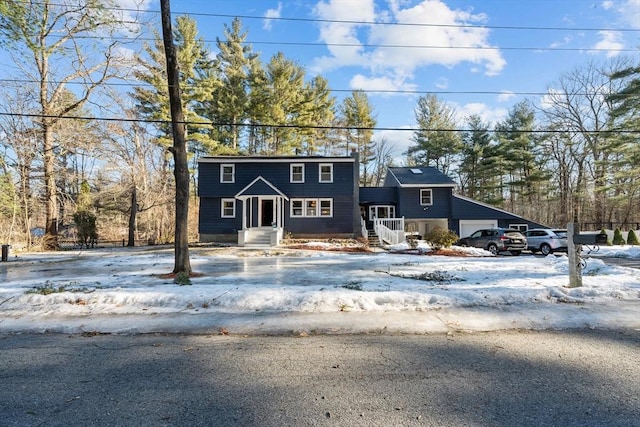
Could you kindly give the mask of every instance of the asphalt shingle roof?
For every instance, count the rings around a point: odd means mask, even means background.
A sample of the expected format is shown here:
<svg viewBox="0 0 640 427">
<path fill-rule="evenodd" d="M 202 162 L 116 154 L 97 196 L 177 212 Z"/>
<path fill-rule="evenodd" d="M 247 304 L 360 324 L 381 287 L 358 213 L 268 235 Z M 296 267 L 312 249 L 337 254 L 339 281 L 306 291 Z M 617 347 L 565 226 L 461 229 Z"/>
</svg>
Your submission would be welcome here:
<svg viewBox="0 0 640 427">
<path fill-rule="evenodd" d="M 389 173 L 393 174 L 397 180 L 401 185 L 429 185 L 452 186 L 456 185 L 452 179 L 437 169 L 432 167 L 393 167 L 388 169 Z"/>
</svg>

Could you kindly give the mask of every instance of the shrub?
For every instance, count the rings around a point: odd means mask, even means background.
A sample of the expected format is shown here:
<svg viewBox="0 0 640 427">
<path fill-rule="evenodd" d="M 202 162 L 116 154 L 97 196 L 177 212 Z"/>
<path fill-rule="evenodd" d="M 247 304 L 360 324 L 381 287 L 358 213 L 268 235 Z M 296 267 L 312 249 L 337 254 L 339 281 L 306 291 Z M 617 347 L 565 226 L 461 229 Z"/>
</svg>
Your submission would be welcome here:
<svg viewBox="0 0 640 427">
<path fill-rule="evenodd" d="M 425 236 L 425 240 L 430 243 L 434 250 L 438 250 L 442 248 L 446 248 L 451 246 L 459 239 L 456 233 L 450 230 L 446 230 L 440 227 L 436 227 Z"/>
<path fill-rule="evenodd" d="M 632 229 L 628 232 L 627 243 L 629 245 L 640 245 L 640 243 L 636 234 L 634 230 Z"/>
<path fill-rule="evenodd" d="M 612 246 L 613 244 L 607 237 L 607 246 Z M 602 234 L 607 234 L 605 229 L 603 227 L 600 232 Z"/>
<path fill-rule="evenodd" d="M 623 237 L 619 228 L 614 229 L 613 245 L 623 245 L 626 243 Z"/>
</svg>

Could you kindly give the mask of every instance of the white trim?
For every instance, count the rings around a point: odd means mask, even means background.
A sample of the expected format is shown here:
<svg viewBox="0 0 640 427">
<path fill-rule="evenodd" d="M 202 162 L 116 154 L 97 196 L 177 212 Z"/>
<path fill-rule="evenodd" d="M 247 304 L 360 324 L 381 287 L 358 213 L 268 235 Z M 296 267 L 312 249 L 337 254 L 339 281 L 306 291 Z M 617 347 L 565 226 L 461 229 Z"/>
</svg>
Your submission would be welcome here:
<svg viewBox="0 0 640 427">
<path fill-rule="evenodd" d="M 333 217 L 333 198 L 292 198 L 290 201 L 290 213 L 289 211 L 290 218 L 328 218 Z M 329 215 L 322 215 L 322 202 L 329 202 Z M 309 215 L 307 210 L 309 202 L 315 202 L 315 214 Z M 295 209 L 302 211 L 299 215 L 294 214 L 294 208 L 294 203 L 300 203 L 301 205 Z"/>
<path fill-rule="evenodd" d="M 482 206 L 487 208 L 507 214 L 515 218 L 518 218 L 524 220 L 522 221 L 527 221 L 521 216 L 513 213 L 496 207 L 486 203 L 463 196 L 456 194 L 451 195 L 455 198 L 458 198 L 462 200 Z"/>
<path fill-rule="evenodd" d="M 220 165 L 220 183 L 235 183 L 235 164 L 231 163 L 224 163 Z M 224 180 L 224 168 L 227 167 L 231 167 L 231 180 Z"/>
<path fill-rule="evenodd" d="M 224 198 L 222 199 L 221 200 L 221 218 L 235 218 L 236 216 L 236 199 L 228 198 Z M 232 207 L 233 213 L 234 214 L 230 215 L 225 214 L 225 203 L 231 203 Z"/>
<path fill-rule="evenodd" d="M 424 188 L 420 189 L 420 205 L 423 206 L 432 206 L 433 204 L 433 192 L 431 188 Z M 429 192 L 429 202 L 424 204 L 423 199 L 423 192 Z"/>
<path fill-rule="evenodd" d="M 277 193 L 278 195 L 288 201 L 288 197 L 277 188 L 277 187 L 261 176 L 258 176 L 234 196 L 235 198 L 240 199 L 245 199 L 253 197 L 258 197 L 261 195 L 240 195 L 248 189 L 258 181 L 262 181 L 263 182 Z M 272 195 L 263 195 L 266 196 L 276 196 Z"/>
<path fill-rule="evenodd" d="M 305 164 L 303 163 L 291 163 L 290 166 L 290 183 L 294 184 L 303 183 L 305 182 Z M 302 169 L 302 179 L 300 180 L 294 180 L 294 167 L 301 167 Z"/>
<path fill-rule="evenodd" d="M 302 218 L 306 215 L 304 215 L 305 200 L 303 199 L 291 199 L 290 202 L 290 217 L 293 218 Z M 300 206 L 297 208 L 295 208 L 300 210 L 300 215 L 294 214 L 294 203 L 297 203 L 296 202 L 300 203 Z"/>
<path fill-rule="evenodd" d="M 318 204 L 318 216 L 321 217 L 327 218 L 328 217 L 333 217 L 333 199 L 329 198 L 322 198 L 324 199 L 319 199 Z M 322 207 L 322 203 L 325 202 L 329 202 L 329 214 L 327 215 L 323 215 L 322 212 L 323 208 Z"/>
<path fill-rule="evenodd" d="M 284 157 L 280 158 L 274 157 L 239 157 L 223 156 L 221 157 L 201 157 L 198 161 L 198 163 L 228 163 L 230 162 L 237 163 L 291 163 L 292 161 L 296 162 L 313 163 L 340 163 L 338 162 L 347 163 L 355 163 L 355 157 Z"/>
<path fill-rule="evenodd" d="M 333 164 L 331 163 L 320 163 L 318 167 L 318 179 L 319 183 L 333 183 L 334 171 Z M 328 180 L 323 180 L 322 177 L 322 168 L 327 166 L 331 169 L 329 172 L 330 176 Z"/>
<path fill-rule="evenodd" d="M 380 208 L 386 209 L 388 214 L 390 215 L 385 218 L 386 219 L 396 218 L 395 213 L 395 206 L 393 205 L 370 205 L 369 208 L 369 220 L 373 221 L 375 219 L 380 219 L 377 215 L 377 210 Z"/>
</svg>

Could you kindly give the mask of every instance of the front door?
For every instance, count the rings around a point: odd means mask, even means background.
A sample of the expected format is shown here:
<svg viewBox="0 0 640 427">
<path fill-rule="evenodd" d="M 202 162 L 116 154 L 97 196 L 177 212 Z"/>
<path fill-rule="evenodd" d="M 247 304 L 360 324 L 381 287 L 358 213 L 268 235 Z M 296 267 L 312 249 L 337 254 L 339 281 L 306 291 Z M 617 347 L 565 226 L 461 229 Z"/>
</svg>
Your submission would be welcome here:
<svg viewBox="0 0 640 427">
<path fill-rule="evenodd" d="M 264 227 L 271 226 L 274 221 L 274 199 L 262 199 L 260 207 L 261 207 L 261 217 L 260 215 L 261 221 L 260 226 Z"/>
</svg>

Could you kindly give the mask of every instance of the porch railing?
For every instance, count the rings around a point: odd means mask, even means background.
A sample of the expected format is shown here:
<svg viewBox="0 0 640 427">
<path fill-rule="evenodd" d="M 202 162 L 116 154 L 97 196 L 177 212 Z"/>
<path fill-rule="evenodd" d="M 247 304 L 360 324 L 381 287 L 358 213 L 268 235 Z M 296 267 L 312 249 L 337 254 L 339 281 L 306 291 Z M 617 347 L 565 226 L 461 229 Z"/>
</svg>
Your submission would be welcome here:
<svg viewBox="0 0 640 427">
<path fill-rule="evenodd" d="M 404 217 L 399 218 L 382 218 L 373 220 L 375 233 L 379 236 L 381 243 L 392 244 L 397 244 L 405 241 Z"/>
</svg>

